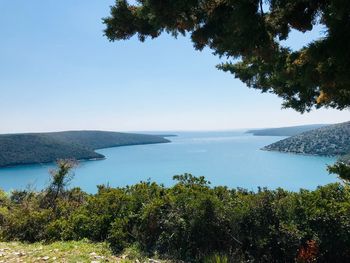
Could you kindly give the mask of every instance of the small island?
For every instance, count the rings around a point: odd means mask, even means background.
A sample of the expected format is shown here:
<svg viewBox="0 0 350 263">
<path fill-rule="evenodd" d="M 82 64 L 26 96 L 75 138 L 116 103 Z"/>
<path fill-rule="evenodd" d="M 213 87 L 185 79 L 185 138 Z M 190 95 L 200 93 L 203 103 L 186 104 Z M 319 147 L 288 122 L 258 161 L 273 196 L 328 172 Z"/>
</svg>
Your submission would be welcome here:
<svg viewBox="0 0 350 263">
<path fill-rule="evenodd" d="M 124 146 L 161 143 L 169 143 L 170 141 L 163 136 L 157 135 L 126 133 L 102 131 L 64 131 L 62 132 L 38 133 L 6 134 L 0 135 L 0 167 L 4 167 L 11 166 L 29 164 L 46 163 L 53 162 L 59 159 L 94 160 L 104 159 L 105 156 L 94 151 L 104 148 Z"/>
</svg>

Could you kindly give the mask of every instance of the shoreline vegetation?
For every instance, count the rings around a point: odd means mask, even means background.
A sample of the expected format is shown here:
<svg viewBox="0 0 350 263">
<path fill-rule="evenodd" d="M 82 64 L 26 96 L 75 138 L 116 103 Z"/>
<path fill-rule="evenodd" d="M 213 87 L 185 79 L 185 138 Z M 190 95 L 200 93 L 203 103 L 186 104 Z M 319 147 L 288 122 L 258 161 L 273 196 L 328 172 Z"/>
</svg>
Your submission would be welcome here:
<svg viewBox="0 0 350 263">
<path fill-rule="evenodd" d="M 172 142 L 164 137 L 171 137 L 171 135 L 158 135 L 97 131 L 65 131 L 63 132 L 39 133 L 5 134 L 0 134 L 0 168 L 22 165 L 47 163 L 51 163 L 61 159 L 90 160 L 102 160 L 106 158 L 104 155 L 95 152 L 95 150 L 106 148 L 115 147 L 140 145 Z"/>
<path fill-rule="evenodd" d="M 107 185 L 99 185 L 97 194 L 89 194 L 78 188 L 68 188 L 73 175 L 72 170 L 76 164 L 72 161 L 62 160 L 57 163 L 57 169 L 51 173 L 51 182 L 47 188 L 41 191 L 19 190 L 8 193 L 0 190 L 0 242 L 6 246 L 12 242 L 26 242 L 29 246 L 42 243 L 50 247 L 61 241 L 63 245 L 78 242 L 77 247 L 89 244 L 104 244 L 110 249 L 109 256 L 114 257 L 127 254 L 130 249 L 139 257 L 179 262 L 258 262 L 350 262 L 350 201 L 349 180 L 344 180 L 343 184 L 335 183 L 319 187 L 312 191 L 302 189 L 298 192 L 292 192 L 281 189 L 271 190 L 260 188 L 256 193 L 241 188 L 233 189 L 223 186 L 213 186 L 203 177 L 195 177 L 190 174 L 174 175 L 175 185 L 169 187 L 153 182 L 141 182 L 130 186 L 113 188 Z M 93 251 L 84 256 L 89 257 Z M 52 259 L 50 255 L 39 255 L 48 257 Z"/>
</svg>

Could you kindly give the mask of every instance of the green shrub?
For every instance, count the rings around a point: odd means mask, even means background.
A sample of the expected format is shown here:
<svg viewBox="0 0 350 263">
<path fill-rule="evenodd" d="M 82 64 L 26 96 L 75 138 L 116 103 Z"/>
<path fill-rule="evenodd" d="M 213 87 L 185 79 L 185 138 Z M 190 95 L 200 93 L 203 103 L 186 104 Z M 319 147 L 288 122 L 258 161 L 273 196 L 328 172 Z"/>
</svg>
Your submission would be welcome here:
<svg viewBox="0 0 350 263">
<path fill-rule="evenodd" d="M 93 241 L 106 241 L 116 254 L 130 247 L 137 248 L 137 255 L 149 256 L 156 255 L 191 262 L 245 262 L 249 261 L 262 262 L 350 262 L 350 192 L 348 187 L 340 184 L 330 184 L 311 191 L 290 192 L 279 189 L 275 190 L 261 189 L 254 193 L 243 189 L 229 189 L 225 187 L 212 187 L 203 177 L 197 178 L 189 174 L 185 174 L 173 177 L 177 180 L 175 186 L 167 187 L 149 182 L 142 182 L 125 188 L 113 188 L 99 185 L 97 194 L 89 195 L 77 188 L 71 189 L 61 189 L 55 199 L 53 208 L 47 206 L 47 189 L 41 192 L 15 191 L 8 195 L 0 190 L 0 238 L 4 240 L 18 240 L 31 242 L 40 241 L 73 240 L 87 239 Z"/>
<path fill-rule="evenodd" d="M 229 261 L 227 256 L 226 255 L 214 254 L 215 255 L 208 256 L 204 258 L 204 263 L 228 263 Z"/>
</svg>

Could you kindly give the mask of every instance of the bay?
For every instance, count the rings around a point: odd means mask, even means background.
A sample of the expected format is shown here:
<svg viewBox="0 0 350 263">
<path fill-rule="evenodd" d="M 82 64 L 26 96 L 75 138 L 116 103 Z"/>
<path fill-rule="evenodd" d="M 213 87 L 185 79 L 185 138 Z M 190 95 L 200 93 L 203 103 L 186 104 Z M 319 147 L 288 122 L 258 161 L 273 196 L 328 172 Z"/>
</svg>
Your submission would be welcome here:
<svg viewBox="0 0 350 263">
<path fill-rule="evenodd" d="M 171 178 L 177 174 L 190 173 L 196 176 L 204 176 L 214 185 L 223 185 L 234 188 L 241 187 L 255 191 L 259 186 L 274 189 L 279 187 L 296 192 L 301 188 L 313 190 L 318 186 L 337 181 L 337 177 L 327 174 L 326 165 L 334 163 L 336 158 L 330 157 L 308 156 L 265 151 L 259 150 L 264 146 L 284 138 L 273 136 L 253 136 L 240 131 L 228 131 L 226 132 L 181 132 L 167 133 L 178 135 L 174 137 L 169 137 L 172 143 L 118 147 L 98 150 L 98 152 L 106 156 L 106 160 L 80 162 L 78 167 L 74 171 L 75 175 L 70 187 L 77 186 L 88 192 L 93 193 L 97 191 L 96 185 L 107 184 L 114 187 L 130 185 L 143 181 L 153 181 L 169 186 L 175 183 Z M 39 190 L 48 185 L 49 181 L 49 171 L 55 168 L 54 164 L 45 164 L 43 165 L 30 165 L 5 168 L 0 168 L 0 188 L 8 190 L 29 188 Z"/>
</svg>

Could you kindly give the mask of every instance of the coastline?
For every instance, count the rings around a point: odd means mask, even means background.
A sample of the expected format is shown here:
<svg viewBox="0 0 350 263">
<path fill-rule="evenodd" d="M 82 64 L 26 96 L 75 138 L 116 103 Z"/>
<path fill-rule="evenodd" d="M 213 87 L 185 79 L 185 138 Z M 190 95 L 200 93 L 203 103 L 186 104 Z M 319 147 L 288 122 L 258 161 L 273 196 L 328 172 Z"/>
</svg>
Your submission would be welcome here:
<svg viewBox="0 0 350 263">
<path fill-rule="evenodd" d="M 90 157 L 76 159 L 79 162 L 100 161 L 108 159 L 107 158 L 107 157 L 101 154 L 96 152 L 96 150 L 106 149 L 110 148 L 114 148 L 130 146 L 144 145 L 159 144 L 171 143 L 171 141 L 167 139 L 164 139 L 167 141 L 161 142 L 152 142 L 138 143 L 134 143 L 122 145 L 115 145 L 107 147 L 100 148 L 94 149 L 93 150 L 95 153 L 101 155 L 101 157 L 97 157 L 89 158 Z M 43 166 L 49 164 L 53 164 L 58 160 L 61 158 L 56 158 L 58 159 L 54 160 L 53 160 L 45 162 L 33 162 L 14 164 L 4 165 L 0 166 L 0 169 L 13 168 L 18 167 L 22 167 L 36 165 Z M 76 158 L 66 158 L 67 159 L 74 159 Z M 178 136 L 176 135 L 175 135 L 171 137 Z M 62 158 L 62 159 L 66 159 L 64 158 Z M 171 136 L 166 136 L 169 137 Z"/>
</svg>

